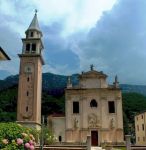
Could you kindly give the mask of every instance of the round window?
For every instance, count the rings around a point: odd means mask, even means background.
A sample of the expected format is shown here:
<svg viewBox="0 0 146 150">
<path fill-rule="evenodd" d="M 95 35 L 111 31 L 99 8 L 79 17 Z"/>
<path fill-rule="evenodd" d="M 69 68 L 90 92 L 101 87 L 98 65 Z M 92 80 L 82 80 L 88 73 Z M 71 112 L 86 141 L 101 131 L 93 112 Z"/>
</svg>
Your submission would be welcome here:
<svg viewBox="0 0 146 150">
<path fill-rule="evenodd" d="M 98 105 L 95 99 L 92 99 L 90 103 L 90 107 L 97 107 Z"/>
</svg>

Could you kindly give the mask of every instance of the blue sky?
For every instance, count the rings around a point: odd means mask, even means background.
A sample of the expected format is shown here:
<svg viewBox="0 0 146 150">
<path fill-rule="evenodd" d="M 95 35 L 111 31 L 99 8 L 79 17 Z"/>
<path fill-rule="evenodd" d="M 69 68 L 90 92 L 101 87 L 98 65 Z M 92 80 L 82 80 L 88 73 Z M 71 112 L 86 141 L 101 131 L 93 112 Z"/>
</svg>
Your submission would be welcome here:
<svg viewBox="0 0 146 150">
<path fill-rule="evenodd" d="M 73 73 L 79 73 L 82 71 L 88 71 L 90 64 L 94 64 L 96 70 L 101 71 L 109 75 L 109 80 L 112 81 L 117 73 L 120 83 L 137 84 L 146 84 L 146 68 L 145 70 L 146 62 L 146 19 L 145 15 L 146 5 L 146 0 L 30 0 L 0 0 L 0 45 L 8 54 L 12 60 L 8 62 L 1 62 L 0 67 L 0 72 L 6 72 L 12 74 L 17 74 L 19 71 L 19 59 L 17 54 L 21 53 L 22 47 L 21 38 L 25 37 L 25 32 L 29 25 L 34 15 L 34 10 L 38 8 L 38 18 L 40 27 L 43 33 L 43 39 L 45 50 L 44 48 L 43 54 L 46 64 L 43 68 L 43 72 L 50 72 L 58 74 L 69 75 Z"/>
</svg>

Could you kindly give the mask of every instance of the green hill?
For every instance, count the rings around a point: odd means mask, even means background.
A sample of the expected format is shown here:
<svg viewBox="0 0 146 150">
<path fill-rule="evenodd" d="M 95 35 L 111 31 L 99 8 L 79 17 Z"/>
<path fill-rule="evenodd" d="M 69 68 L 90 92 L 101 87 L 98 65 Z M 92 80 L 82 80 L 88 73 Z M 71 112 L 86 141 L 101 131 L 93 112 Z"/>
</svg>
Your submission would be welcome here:
<svg viewBox="0 0 146 150">
<path fill-rule="evenodd" d="M 49 91 L 57 89 L 64 89 L 66 86 L 67 80 L 67 76 L 63 75 L 59 75 L 50 73 L 43 73 L 43 91 Z M 121 88 L 123 92 L 134 92 L 139 93 L 143 95 L 146 95 L 146 85 L 132 85 L 124 84 L 120 84 L 120 88 Z M 3 80 L 0 80 L 0 90 L 9 88 L 15 85 L 17 86 L 18 82 L 18 75 L 14 75 L 16 76 L 10 76 Z M 74 86 L 75 85 L 78 83 L 78 74 L 73 74 L 71 78 Z"/>
<path fill-rule="evenodd" d="M 138 93 L 122 93 L 123 101 L 123 116 L 124 126 L 124 130 L 125 134 L 129 134 L 132 135 L 132 142 L 135 141 L 135 133 L 134 116 L 138 113 L 139 113 L 143 111 L 146 111 L 146 96 L 142 95 Z"/>
</svg>

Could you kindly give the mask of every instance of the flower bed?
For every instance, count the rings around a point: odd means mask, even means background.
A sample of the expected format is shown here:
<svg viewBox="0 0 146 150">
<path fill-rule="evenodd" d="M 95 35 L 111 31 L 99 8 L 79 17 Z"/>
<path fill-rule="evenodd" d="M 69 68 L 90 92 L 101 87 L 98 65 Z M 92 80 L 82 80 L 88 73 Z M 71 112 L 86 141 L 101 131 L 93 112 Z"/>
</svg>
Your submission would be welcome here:
<svg viewBox="0 0 146 150">
<path fill-rule="evenodd" d="M 5 150 L 34 150 L 35 148 L 35 137 L 37 134 L 36 130 L 29 128 L 24 127 L 19 124 L 15 123 L 0 123 L 0 149 Z"/>
</svg>

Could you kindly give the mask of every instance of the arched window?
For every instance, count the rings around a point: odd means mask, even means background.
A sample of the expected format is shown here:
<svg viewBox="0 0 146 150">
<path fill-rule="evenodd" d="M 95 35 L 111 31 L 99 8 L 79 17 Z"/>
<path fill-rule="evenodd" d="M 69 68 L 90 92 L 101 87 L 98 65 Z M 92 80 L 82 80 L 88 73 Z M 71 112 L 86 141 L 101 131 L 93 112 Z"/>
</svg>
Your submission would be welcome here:
<svg viewBox="0 0 146 150">
<path fill-rule="evenodd" d="M 33 37 L 34 36 L 33 32 L 30 32 L 30 36 Z"/>
<path fill-rule="evenodd" d="M 30 44 L 26 44 L 26 52 L 29 52 L 30 50 Z"/>
<path fill-rule="evenodd" d="M 98 105 L 95 99 L 92 99 L 90 103 L 90 107 L 92 108 L 93 107 L 97 107 Z"/>
<path fill-rule="evenodd" d="M 30 78 L 28 76 L 27 78 L 27 82 L 29 82 Z"/>
<path fill-rule="evenodd" d="M 34 42 L 32 45 L 32 51 L 33 53 L 36 52 L 36 44 Z"/>
<path fill-rule="evenodd" d="M 26 112 L 28 112 L 28 105 L 26 108 Z"/>
<path fill-rule="evenodd" d="M 27 91 L 26 95 L 27 93 L 27 96 L 29 96 L 29 92 Z"/>
</svg>

